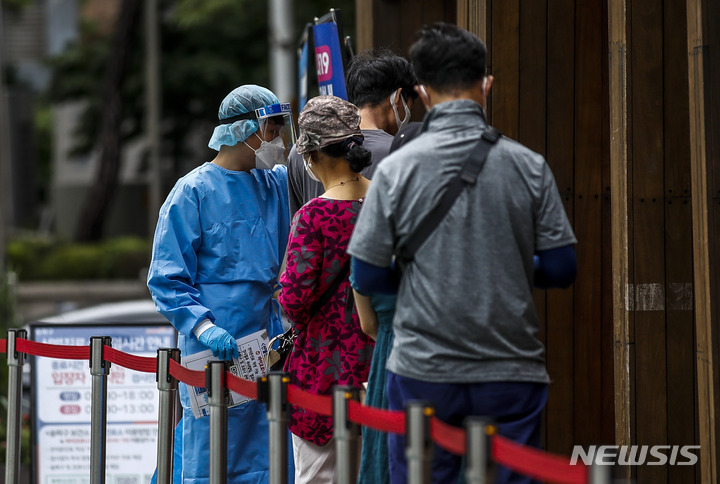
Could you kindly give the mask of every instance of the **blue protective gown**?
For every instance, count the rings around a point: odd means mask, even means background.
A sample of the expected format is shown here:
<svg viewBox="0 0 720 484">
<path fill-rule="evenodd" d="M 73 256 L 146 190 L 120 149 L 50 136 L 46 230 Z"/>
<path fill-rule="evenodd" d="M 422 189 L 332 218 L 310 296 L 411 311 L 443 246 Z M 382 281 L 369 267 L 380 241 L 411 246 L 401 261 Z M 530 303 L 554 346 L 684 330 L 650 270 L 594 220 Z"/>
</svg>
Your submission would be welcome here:
<svg viewBox="0 0 720 484">
<path fill-rule="evenodd" d="M 148 276 L 148 286 L 158 309 L 178 330 L 181 355 L 190 355 L 207 349 L 192 333 L 193 328 L 206 317 L 238 338 L 266 328 L 270 337 L 282 332 L 282 322 L 271 301 L 288 238 L 289 218 L 286 166 L 277 166 L 271 170 L 253 170 L 249 173 L 228 170 L 212 163 L 204 163 L 179 180 L 162 206 L 154 239 L 153 254 Z M 253 400 L 228 410 L 228 483 L 268 483 L 268 427 L 264 405 Z M 209 476 L 209 417 L 194 419 L 190 405 L 187 385 L 180 384 L 180 393 L 183 410 L 182 431 L 182 484 L 205 484 Z M 292 482 L 292 453 L 289 449 L 289 474 Z"/>
</svg>

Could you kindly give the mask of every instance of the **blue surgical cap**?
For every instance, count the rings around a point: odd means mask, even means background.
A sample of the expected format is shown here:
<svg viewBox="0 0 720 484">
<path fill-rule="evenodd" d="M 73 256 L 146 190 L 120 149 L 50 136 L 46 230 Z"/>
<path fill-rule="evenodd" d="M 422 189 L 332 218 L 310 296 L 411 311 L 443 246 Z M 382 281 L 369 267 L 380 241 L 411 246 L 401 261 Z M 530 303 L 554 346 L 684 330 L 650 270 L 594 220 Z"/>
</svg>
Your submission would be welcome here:
<svg viewBox="0 0 720 484">
<path fill-rule="evenodd" d="M 269 90 L 263 87 L 255 85 L 244 85 L 235 89 L 225 97 L 220 106 L 218 116 L 220 121 L 242 114 L 247 113 L 268 105 L 279 103 L 278 98 Z M 208 144 L 210 148 L 219 151 L 222 145 L 233 146 L 245 140 L 259 129 L 258 120 L 236 120 L 235 123 L 221 124 L 216 127 Z"/>
</svg>

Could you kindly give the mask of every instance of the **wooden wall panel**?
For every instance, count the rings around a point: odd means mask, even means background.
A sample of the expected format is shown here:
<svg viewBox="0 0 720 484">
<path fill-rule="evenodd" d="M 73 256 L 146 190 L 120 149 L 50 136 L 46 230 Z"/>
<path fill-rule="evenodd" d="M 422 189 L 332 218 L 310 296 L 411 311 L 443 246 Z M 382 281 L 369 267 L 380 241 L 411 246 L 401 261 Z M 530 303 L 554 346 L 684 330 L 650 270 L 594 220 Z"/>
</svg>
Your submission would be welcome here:
<svg viewBox="0 0 720 484">
<path fill-rule="evenodd" d="M 720 386 L 720 364 L 718 356 L 720 352 L 718 342 L 720 338 L 720 312 L 717 307 L 720 302 L 720 269 L 718 265 L 718 255 L 720 255 L 720 1 L 705 0 L 703 13 L 705 24 L 704 40 L 707 47 L 705 53 L 706 59 L 704 63 L 706 100 L 705 112 L 706 120 L 705 134 L 706 138 L 707 175 L 710 183 L 708 204 L 711 216 L 709 231 L 709 248 L 715 247 L 715 251 L 710 251 L 711 257 L 709 270 L 710 296 L 713 302 L 710 314 L 714 341 L 714 354 L 713 383 L 716 390 L 715 401 L 715 443 L 720 439 L 720 421 L 717 417 L 720 413 L 720 402 L 718 401 L 717 390 Z M 715 470 L 720 462 L 720 446 L 716 445 Z"/>
<path fill-rule="evenodd" d="M 519 88 L 519 32 L 520 4 L 519 0 L 505 0 L 493 2 L 491 18 L 492 27 L 493 49 L 491 72 L 495 79 L 492 89 L 492 124 L 504 134 L 514 139 L 518 139 L 518 110 Z"/>
<path fill-rule="evenodd" d="M 627 11 L 627 0 L 608 0 L 608 102 L 610 133 L 609 153 L 610 163 L 610 182 L 612 292 L 614 377 L 615 442 L 619 445 L 629 445 L 632 441 L 633 394 L 631 377 L 634 366 L 634 346 L 632 341 L 634 322 L 633 314 L 629 309 L 632 266 L 631 261 L 632 233 L 630 229 L 632 218 L 631 152 L 629 148 L 632 138 L 630 129 L 631 113 L 628 106 L 630 80 L 629 71 L 629 39 Z M 630 468 L 624 468 L 621 473 L 624 478 L 630 477 Z"/>
<path fill-rule="evenodd" d="M 575 75 L 574 69 L 575 51 L 575 2 L 571 0 L 553 0 L 548 2 L 547 23 L 548 27 L 547 68 L 547 160 L 552 170 L 571 222 L 575 219 L 573 211 L 574 193 L 574 97 Z M 548 371 L 552 380 L 547 407 L 547 436 L 546 447 L 548 451 L 565 454 L 571 452 L 575 439 L 576 426 L 575 417 L 574 365 L 576 352 L 582 352 L 583 348 L 578 348 L 574 340 L 573 289 L 563 290 L 548 290 L 546 315 L 547 327 L 547 361 Z"/>
<path fill-rule="evenodd" d="M 453 20 L 481 36 L 488 48 L 488 67 L 495 80 L 489 102 L 489 121 L 504 133 L 546 156 L 578 238 L 578 278 L 572 290 L 536 291 L 535 302 L 540 316 L 552 383 L 545 418 L 545 448 L 552 452 L 569 454 L 573 446 L 609 443 L 649 445 L 706 443 L 718 452 L 706 429 L 714 422 L 713 435 L 720 433 L 720 423 L 710 419 L 720 407 L 712 386 L 719 383 L 717 363 L 710 358 L 700 375 L 708 342 L 718 354 L 720 275 L 715 263 L 720 247 L 720 2 L 709 0 L 460 0 L 436 2 L 429 0 L 372 0 L 374 46 L 388 46 L 405 55 L 417 28 L 433 20 Z M 631 470 L 639 483 L 699 482 L 715 474 L 715 463 L 701 471 L 699 466 L 638 466 Z M 712 328 L 702 328 L 690 306 L 703 280 L 697 276 L 700 269 L 708 279 L 701 305 L 712 318 Z M 701 159 L 691 133 L 701 130 L 692 102 L 703 99 L 702 128 L 707 160 L 702 167 L 690 161 Z M 706 171 L 709 214 L 698 205 L 697 192 Z M 702 35 L 687 33 L 694 17 L 688 14 L 690 8 L 701 11 Z M 699 241 L 695 218 L 709 217 L 708 233 Z M 703 244 L 709 248 L 708 263 L 697 265 Z M 693 78 L 690 61 L 700 65 L 699 78 Z M 610 270 L 623 270 L 622 278 Z M 618 233 L 626 223 L 629 231 Z"/>
<path fill-rule="evenodd" d="M 402 45 L 403 41 L 401 37 L 400 19 L 402 18 L 404 23 L 406 17 L 408 26 L 413 25 L 419 26 L 419 20 L 418 15 L 415 9 L 406 13 L 402 11 L 400 2 L 389 2 L 381 0 L 373 0 L 373 41 L 372 48 L 388 48 L 400 55 L 407 56 L 407 51 L 402 51 Z"/>
<path fill-rule="evenodd" d="M 521 3 L 519 36 L 520 46 L 519 62 L 522 67 L 519 73 L 519 108 L 518 140 L 531 149 L 546 156 L 546 145 L 547 107 L 546 103 L 547 81 L 547 0 L 536 0 L 536 1 Z M 547 322 L 545 318 L 547 305 L 547 291 L 535 290 L 533 297 L 540 324 L 539 339 L 547 346 Z M 546 443 L 548 425 L 547 420 L 547 411 L 543 416 L 543 442 Z M 556 391 L 552 399 L 556 399 Z"/>
<path fill-rule="evenodd" d="M 545 155 L 554 174 L 567 212 L 578 236 L 579 276 L 574 288 L 567 290 L 536 291 L 535 302 L 543 327 L 542 331 L 547 349 L 547 365 L 552 381 L 545 417 L 545 448 L 551 452 L 570 454 L 574 444 L 596 444 L 603 441 L 603 428 L 612 428 L 613 410 L 612 387 L 612 330 L 605 332 L 608 350 L 597 343 L 602 340 L 602 292 L 598 290 L 598 281 L 602 280 L 603 170 L 603 134 L 603 119 L 608 120 L 607 109 L 603 107 L 603 66 L 606 49 L 603 39 L 603 1 L 580 3 L 568 1 L 492 2 L 489 6 L 491 24 L 488 42 L 495 80 L 490 106 L 492 124 L 532 149 Z M 602 399 L 603 363 L 610 392 L 606 398 Z M 611 316 L 606 320 L 612 326 Z"/>
<path fill-rule="evenodd" d="M 575 193 L 574 226 L 578 242 L 576 249 L 579 271 L 574 287 L 574 311 L 575 347 L 582 350 L 576 352 L 574 365 L 575 375 L 575 444 L 586 445 L 597 444 L 602 431 L 602 347 L 596 343 L 602 340 L 602 328 L 601 293 L 597 290 L 601 272 L 601 256 L 602 212 L 600 196 L 602 192 L 602 159 L 601 134 L 604 128 L 602 124 L 602 74 L 601 70 L 604 53 L 602 42 L 602 1 L 576 2 L 575 21 L 575 37 L 576 51 L 582 54 L 575 57 L 575 148 L 574 152 L 575 168 L 574 189 Z"/>
<path fill-rule="evenodd" d="M 354 47 L 357 52 L 372 49 L 373 43 L 374 19 L 373 0 L 356 0 L 355 5 L 356 27 L 356 37 Z"/>
<path fill-rule="evenodd" d="M 706 71 L 706 78 L 705 87 L 707 94 L 706 118 L 707 124 L 706 130 L 707 140 L 708 174 L 711 181 L 711 195 L 713 199 L 720 200 L 720 2 L 709 0 L 705 2 L 704 18 L 707 24 L 706 29 L 707 61 L 704 66 Z M 720 227 L 713 232 L 714 237 L 720 236 Z M 720 271 L 715 269 L 716 276 L 720 276 Z M 720 286 L 720 278 L 717 285 Z"/>
<path fill-rule="evenodd" d="M 602 334 L 601 338 L 602 356 L 602 366 L 603 370 L 601 379 L 602 419 L 602 427 L 600 443 L 607 445 L 616 443 L 614 421 L 615 423 L 614 348 L 613 288 L 612 265 L 612 224 L 610 195 L 611 191 L 610 144 L 609 73 L 609 56 L 607 51 L 609 43 L 609 35 L 608 8 L 607 1 L 602 1 L 602 40 L 603 52 L 601 66 L 602 87 L 601 92 L 602 117 L 601 144 L 601 174 L 603 191 L 601 195 L 602 201 L 602 229 L 601 244 L 602 248 L 601 287 Z"/>
<path fill-rule="evenodd" d="M 372 12 L 372 22 L 370 26 L 358 23 L 357 27 L 358 35 L 362 32 L 362 45 L 359 44 L 359 50 L 374 48 L 387 48 L 400 55 L 407 57 L 409 48 L 414 40 L 415 34 L 423 25 L 439 21 L 455 23 L 457 16 L 456 0 L 358 0 L 356 5 L 357 17 L 367 23 L 367 11 Z"/>
<path fill-rule="evenodd" d="M 717 482 L 718 472 L 717 423 L 716 419 L 718 367 L 717 346 L 717 325 L 713 326 L 717 319 L 717 301 L 713 301 L 713 287 L 716 283 L 717 254 L 709 250 L 712 246 L 712 240 L 718 235 L 712 233 L 712 220 L 708 219 L 712 204 L 712 170 L 716 163 L 709 154 L 713 151 L 711 145 L 714 134 L 707 131 L 712 122 L 712 106 L 718 101 L 712 99 L 712 87 L 708 82 L 716 68 L 711 63 L 719 58 L 708 55 L 713 50 L 708 44 L 712 39 L 713 28 L 708 29 L 709 25 L 718 25 L 718 17 L 711 18 L 708 14 L 713 8 L 707 6 L 713 3 L 702 0 L 687 0 L 688 95 L 690 104 L 690 149 L 692 185 L 693 241 L 693 254 L 695 314 L 698 423 L 698 431 L 701 448 L 700 469 L 702 482 Z"/>
<path fill-rule="evenodd" d="M 664 40 L 663 44 L 664 62 L 664 94 L 663 99 L 664 113 L 665 231 L 665 252 L 666 268 L 667 390 L 667 445 L 692 445 L 697 443 L 695 431 L 695 406 L 696 385 L 694 355 L 694 328 L 692 290 L 692 226 L 689 133 L 689 114 L 686 45 L 678 40 L 687 36 L 685 0 L 664 0 Z M 699 476 L 696 472 L 696 466 L 668 466 L 668 482 L 695 482 Z"/>
<path fill-rule="evenodd" d="M 665 235 L 663 193 L 664 189 L 663 98 L 663 16 L 662 3 L 652 0 L 634 0 L 631 11 L 631 67 L 632 83 L 631 106 L 632 114 L 633 218 L 634 245 L 632 258 L 634 267 L 635 355 L 636 370 L 634 374 L 636 410 L 635 417 L 635 443 L 643 445 L 665 444 L 667 440 L 666 338 L 664 304 L 665 272 L 664 268 L 665 252 L 664 242 Z M 638 482 L 667 483 L 667 468 L 663 466 L 637 466 Z"/>
<path fill-rule="evenodd" d="M 668 198 L 665 203 L 665 215 L 668 228 L 665 239 L 666 252 L 674 255 L 667 258 L 666 268 L 667 282 L 666 290 L 667 350 L 667 445 L 696 445 L 695 424 L 695 404 L 696 386 L 694 355 L 694 324 L 692 306 L 692 283 L 675 281 L 692 281 L 692 227 L 691 206 L 688 199 Z M 696 466 L 668 466 L 668 483 L 691 483 L 696 481 Z"/>
<path fill-rule="evenodd" d="M 359 11 L 362 3 L 362 8 L 372 9 L 373 26 L 357 25 L 359 38 L 364 39 L 371 38 L 370 43 L 363 41 L 363 50 L 374 48 L 386 48 L 405 58 L 409 58 L 409 49 L 414 41 L 416 32 L 424 25 L 440 21 L 455 23 L 457 15 L 456 0 L 399 0 L 395 1 L 381 0 L 360 0 L 356 6 L 358 20 L 367 16 Z M 421 121 L 425 113 L 424 106 L 419 102 L 413 106 L 411 121 Z"/>
</svg>

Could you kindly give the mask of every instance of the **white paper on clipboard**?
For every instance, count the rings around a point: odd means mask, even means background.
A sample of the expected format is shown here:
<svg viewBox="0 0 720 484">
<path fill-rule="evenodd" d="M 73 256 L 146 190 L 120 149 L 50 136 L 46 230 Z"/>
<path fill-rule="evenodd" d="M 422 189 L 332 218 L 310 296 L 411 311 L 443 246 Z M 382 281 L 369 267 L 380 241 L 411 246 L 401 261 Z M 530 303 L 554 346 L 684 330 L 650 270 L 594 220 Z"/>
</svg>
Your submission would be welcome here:
<svg viewBox="0 0 720 484">
<path fill-rule="evenodd" d="M 238 345 L 239 355 L 233 362 L 228 371 L 235 376 L 246 380 L 255 381 L 258 377 L 265 376 L 267 372 L 265 364 L 269 341 L 267 330 L 262 330 L 236 340 Z M 196 419 L 209 414 L 209 407 L 207 401 L 207 392 L 206 388 L 187 386 L 192 410 Z M 212 355 L 212 351 L 210 349 L 181 358 L 181 364 L 191 370 L 204 371 L 208 362 L 220 360 Z M 239 394 L 231 390 L 229 408 L 242 404 L 250 400 L 250 398 Z"/>
</svg>

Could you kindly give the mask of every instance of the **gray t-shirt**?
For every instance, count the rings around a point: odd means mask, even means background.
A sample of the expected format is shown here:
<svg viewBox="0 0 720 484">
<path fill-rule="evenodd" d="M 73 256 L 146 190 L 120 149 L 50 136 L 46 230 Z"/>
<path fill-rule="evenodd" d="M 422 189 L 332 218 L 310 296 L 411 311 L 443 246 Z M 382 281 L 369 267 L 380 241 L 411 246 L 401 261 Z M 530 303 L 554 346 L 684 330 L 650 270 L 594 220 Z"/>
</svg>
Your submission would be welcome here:
<svg viewBox="0 0 720 484">
<path fill-rule="evenodd" d="M 288 183 L 290 212 L 291 220 L 297 210 L 310 200 L 320 196 L 324 191 L 322 184 L 311 179 L 305 170 L 302 156 L 298 154 L 293 146 L 288 158 Z M 363 147 L 372 153 L 372 164 L 362 171 L 362 175 L 371 180 L 378 166 L 388 153 L 394 137 L 383 130 L 376 130 L 361 130 L 364 137 Z"/>
<path fill-rule="evenodd" d="M 533 302 L 533 256 L 535 252 L 575 244 L 576 240 L 566 215 L 551 171 L 543 157 L 511 139 L 502 137 L 493 148 L 475 186 L 465 189 L 443 220 L 418 251 L 402 277 L 394 323 L 395 339 L 387 368 L 398 375 L 426 381 L 466 383 L 498 381 L 548 382 L 543 346 L 536 336 L 539 325 Z M 486 125 L 481 107 L 473 101 L 463 100 L 438 104 L 426 115 L 426 131 L 384 160 L 371 184 L 348 250 L 355 257 L 381 267 L 390 266 L 395 250 L 416 228 L 425 215 L 437 204 L 445 189 L 460 170 L 470 148 L 475 145 Z"/>
</svg>

